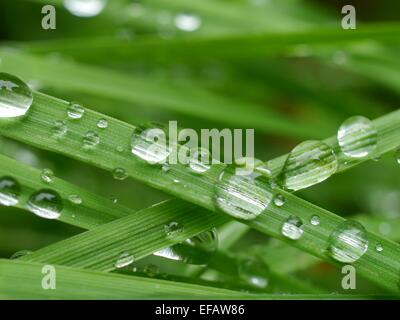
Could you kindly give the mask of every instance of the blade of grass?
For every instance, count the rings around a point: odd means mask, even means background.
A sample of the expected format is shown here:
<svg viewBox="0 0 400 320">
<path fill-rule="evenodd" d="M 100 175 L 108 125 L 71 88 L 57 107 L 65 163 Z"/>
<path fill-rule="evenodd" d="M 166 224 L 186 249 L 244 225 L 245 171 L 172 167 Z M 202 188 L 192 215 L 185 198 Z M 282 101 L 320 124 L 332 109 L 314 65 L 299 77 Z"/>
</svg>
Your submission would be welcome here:
<svg viewBox="0 0 400 320">
<path fill-rule="evenodd" d="M 160 168 L 143 163 L 131 156 L 124 154 L 114 154 L 115 145 L 123 145 L 130 151 L 130 137 L 133 127 L 110 118 L 108 119 L 110 126 L 106 135 L 101 135 L 101 143 L 96 149 L 89 152 L 81 149 L 82 137 L 90 126 L 94 126 L 100 115 L 89 110 L 85 114 L 85 118 L 71 130 L 71 134 L 65 137 L 63 145 L 46 134 L 51 130 L 52 121 L 64 117 L 67 104 L 59 100 L 40 94 L 35 93 L 35 102 L 28 117 L 16 122 L 10 122 L 0 127 L 0 132 L 5 135 L 34 145 L 64 154 L 109 170 L 118 167 L 126 168 L 127 172 L 130 176 L 145 182 L 150 185 L 164 190 L 178 197 L 192 202 L 208 209 L 216 210 L 213 200 L 214 192 L 213 187 L 222 168 L 214 167 L 202 176 L 197 176 L 188 172 L 184 166 L 177 165 L 166 174 Z M 329 236 L 344 219 L 281 190 L 271 190 L 269 186 L 264 186 L 272 193 L 278 192 L 284 195 L 286 199 L 285 206 L 281 207 L 269 206 L 266 211 L 255 220 L 245 222 L 250 226 L 277 238 L 281 239 L 314 255 L 330 262 L 338 264 L 326 255 L 326 250 Z M 399 245 L 369 232 L 370 250 L 354 264 L 359 273 L 376 282 L 383 287 L 393 291 L 399 290 L 397 284 L 400 270 Z M 400 128 L 400 110 L 373 121 L 379 133 L 379 142 L 377 148 L 377 154 L 389 151 L 397 147 Z M 300 241 L 291 241 L 283 236 L 280 231 L 283 222 L 294 212 L 304 223 L 304 233 Z M 361 159 L 350 161 L 339 156 L 339 172 L 367 160 Z M 319 215 L 322 224 L 317 228 L 308 223 L 313 215 Z M 377 243 L 381 243 L 386 248 L 380 253 L 373 250 Z M 334 137 L 327 141 L 335 150 L 339 149 Z M 173 183 L 173 179 L 178 179 L 181 183 Z"/>
</svg>

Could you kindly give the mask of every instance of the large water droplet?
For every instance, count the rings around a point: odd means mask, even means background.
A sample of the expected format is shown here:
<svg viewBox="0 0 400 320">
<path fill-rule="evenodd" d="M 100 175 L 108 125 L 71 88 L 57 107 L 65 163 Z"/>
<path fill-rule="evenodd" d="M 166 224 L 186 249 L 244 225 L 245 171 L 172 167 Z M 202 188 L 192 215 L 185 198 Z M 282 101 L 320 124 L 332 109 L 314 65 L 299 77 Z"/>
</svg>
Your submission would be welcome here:
<svg viewBox="0 0 400 320">
<path fill-rule="evenodd" d="M 271 192 L 267 189 L 268 183 L 265 179 L 265 177 L 255 174 L 247 175 L 235 175 L 230 168 L 227 168 L 220 176 L 215 188 L 215 194 L 214 199 L 218 208 L 224 212 L 236 218 L 246 220 L 250 220 L 254 219 L 264 211 L 268 206 L 273 196 Z"/>
<path fill-rule="evenodd" d="M 296 146 L 291 152 L 286 160 L 282 173 L 282 177 L 284 185 L 287 189 L 296 191 L 297 190 L 303 189 L 321 182 L 325 180 L 336 172 L 338 164 L 336 156 L 332 149 L 326 144 L 320 141 L 306 141 Z"/>
<path fill-rule="evenodd" d="M 303 224 L 300 218 L 296 216 L 291 215 L 283 224 L 282 226 L 281 233 L 286 237 L 293 240 L 298 240 L 302 236 L 304 232 L 303 228 Z"/>
<path fill-rule="evenodd" d="M 66 9 L 72 14 L 79 17 L 92 17 L 97 15 L 101 13 L 106 5 L 107 4 L 107 0 L 63 0 L 63 3 Z"/>
<path fill-rule="evenodd" d="M 195 31 L 199 29 L 202 23 L 201 18 L 195 15 L 186 13 L 182 13 L 175 16 L 174 20 L 175 26 L 182 31 L 191 32 Z"/>
<path fill-rule="evenodd" d="M 59 194 L 53 190 L 47 189 L 42 189 L 32 194 L 27 204 L 28 209 L 35 214 L 41 217 L 49 219 L 59 219 L 60 215 L 63 208 L 63 202 Z"/>
<path fill-rule="evenodd" d="M 86 149 L 92 149 L 96 147 L 100 142 L 100 138 L 98 134 L 96 132 L 92 131 L 88 131 L 83 138 L 83 148 Z"/>
<path fill-rule="evenodd" d="M 1 178 L 0 179 L 0 204 L 6 206 L 13 206 L 17 204 L 18 202 L 18 198 L 20 194 L 21 190 L 20 186 L 16 180 L 10 177 L 6 176 Z"/>
<path fill-rule="evenodd" d="M 347 220 L 339 225 L 332 233 L 329 238 L 328 252 L 335 260 L 346 263 L 351 263 L 356 261 L 362 257 L 368 248 L 368 242 L 367 233 L 364 227 L 359 223 L 355 221 Z"/>
<path fill-rule="evenodd" d="M 365 157 L 372 153 L 375 149 L 377 144 L 378 136 L 377 131 L 373 124 L 371 120 L 362 116 L 355 116 L 350 118 L 343 122 L 338 131 L 337 137 L 339 145 L 342 151 L 346 156 L 351 157 L 358 158 Z"/>
<path fill-rule="evenodd" d="M 210 169 L 210 164 L 209 166 L 210 160 L 210 155 L 208 151 L 202 148 L 200 148 L 190 153 L 192 154 L 191 155 L 189 159 L 189 166 L 194 172 L 199 173 L 203 173 Z"/>
<path fill-rule="evenodd" d="M 81 119 L 83 116 L 85 111 L 83 107 L 81 105 L 74 102 L 71 102 L 68 107 L 67 110 L 67 114 L 70 119 Z"/>
<path fill-rule="evenodd" d="M 183 227 L 180 223 L 173 221 L 164 226 L 164 230 L 167 237 L 172 238 L 179 234 L 183 231 Z"/>
<path fill-rule="evenodd" d="M 240 279 L 247 285 L 257 289 L 264 289 L 268 287 L 269 283 L 269 270 L 267 266 L 261 261 L 257 258 L 248 258 L 244 259 L 240 259 L 238 265 L 238 270 Z"/>
<path fill-rule="evenodd" d="M 133 263 L 134 261 L 134 257 L 127 252 L 125 252 L 119 256 L 115 264 L 115 268 L 119 269 L 122 268 L 123 268 Z"/>
<path fill-rule="evenodd" d="M 18 78 L 10 74 L 4 73 L 0 73 L 0 118 L 12 118 L 22 116 L 26 114 L 32 104 L 33 98 L 31 90 L 28 85 Z"/>
<path fill-rule="evenodd" d="M 44 168 L 46 169 L 43 169 L 40 176 L 42 181 L 45 183 L 49 184 L 53 183 L 54 178 L 54 174 L 52 170 L 50 169 Z"/>
<path fill-rule="evenodd" d="M 128 176 L 128 175 L 125 169 L 121 168 L 115 168 L 113 171 L 113 175 L 114 179 L 119 180 L 125 180 Z"/>
<path fill-rule="evenodd" d="M 158 128 L 152 128 L 144 129 L 137 127 L 132 136 L 132 142 L 131 149 L 132 153 L 141 159 L 151 164 L 164 163 L 169 155 L 169 151 L 167 146 L 166 137 L 164 131 Z"/>
</svg>

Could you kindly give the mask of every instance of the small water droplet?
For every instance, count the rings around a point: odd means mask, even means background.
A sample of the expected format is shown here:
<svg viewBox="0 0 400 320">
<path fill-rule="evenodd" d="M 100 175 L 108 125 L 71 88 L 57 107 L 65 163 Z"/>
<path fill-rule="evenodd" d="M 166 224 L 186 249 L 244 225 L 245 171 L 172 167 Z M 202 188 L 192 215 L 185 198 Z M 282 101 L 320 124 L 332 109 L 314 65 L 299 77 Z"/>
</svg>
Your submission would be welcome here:
<svg viewBox="0 0 400 320">
<path fill-rule="evenodd" d="M 84 108 L 79 104 L 72 102 L 71 101 L 67 109 L 67 114 L 70 119 L 81 119 L 83 116 L 85 112 Z"/>
<path fill-rule="evenodd" d="M 107 120 L 103 118 L 103 119 L 98 120 L 97 125 L 98 128 L 105 129 L 108 127 L 108 122 Z"/>
<path fill-rule="evenodd" d="M 148 264 L 150 265 L 145 266 L 143 270 L 146 275 L 150 277 L 155 277 L 159 272 L 159 270 L 157 266 L 153 264 Z"/>
<path fill-rule="evenodd" d="M 16 180 L 10 177 L 6 176 L 0 178 L 0 204 L 4 206 L 13 206 L 17 204 L 18 202 L 18 198 L 20 194 L 21 190 L 20 186 Z"/>
<path fill-rule="evenodd" d="M 210 168 L 210 164 L 209 166 L 210 160 L 210 155 L 208 151 L 202 148 L 199 148 L 198 150 L 192 151 L 189 160 L 189 166 L 191 170 L 197 173 L 203 173 L 209 170 Z"/>
<path fill-rule="evenodd" d="M 68 130 L 68 128 L 65 122 L 61 120 L 56 120 L 53 125 L 52 129 L 52 133 L 53 137 L 57 138 L 61 138 L 64 137 Z"/>
<path fill-rule="evenodd" d="M 268 185 L 268 181 L 265 181 L 266 178 L 260 175 L 254 173 L 250 175 L 235 175 L 230 168 L 226 168 L 224 172 L 220 175 L 217 183 L 215 187 L 215 193 L 214 200 L 218 208 L 224 212 L 236 218 L 246 220 L 250 220 L 254 219 L 266 209 L 271 201 L 272 197 L 272 193 L 267 189 Z"/>
<path fill-rule="evenodd" d="M 173 182 L 176 184 L 180 183 L 180 180 L 175 178 L 174 177 Z"/>
<path fill-rule="evenodd" d="M 75 194 L 72 194 L 68 196 L 68 200 L 73 204 L 78 205 L 82 204 L 82 200 L 80 196 Z"/>
<path fill-rule="evenodd" d="M 129 177 L 128 176 L 128 175 L 125 169 L 121 168 L 115 168 L 113 171 L 113 175 L 114 179 L 119 180 L 124 180 Z"/>
<path fill-rule="evenodd" d="M 167 146 L 166 138 L 165 134 L 163 130 L 158 128 L 151 128 L 145 129 L 138 127 L 133 132 L 131 144 L 132 148 L 131 150 L 134 155 L 145 161 L 150 164 L 164 163 L 168 157 L 170 153 Z"/>
<path fill-rule="evenodd" d="M 96 147 L 100 142 L 100 138 L 98 134 L 96 132 L 92 131 L 88 131 L 83 138 L 83 148 L 86 149 L 92 149 Z"/>
<path fill-rule="evenodd" d="M 296 216 L 291 215 L 283 224 L 282 226 L 281 233 L 286 237 L 293 240 L 298 240 L 302 236 L 304 232 L 303 228 L 303 224 L 300 218 Z"/>
<path fill-rule="evenodd" d="M 275 196 L 273 200 L 275 205 L 279 207 L 283 206 L 285 204 L 285 200 L 286 201 L 284 196 L 280 194 L 279 194 L 275 195 Z"/>
<path fill-rule="evenodd" d="M 6 73 L 0 73 L 0 118 L 12 118 L 22 116 L 26 114 L 31 106 L 33 101 L 33 97 L 32 92 L 28 85 L 20 79 L 10 74 Z"/>
<path fill-rule="evenodd" d="M 395 153 L 395 157 L 398 164 L 400 164 L 400 147 L 398 148 L 397 149 Z"/>
<path fill-rule="evenodd" d="M 124 150 L 125 149 L 121 146 L 117 146 L 116 149 L 117 152 L 122 153 Z"/>
<path fill-rule="evenodd" d="M 202 22 L 200 17 L 192 14 L 185 13 L 181 13 L 177 15 L 176 15 L 174 19 L 174 23 L 176 27 L 180 30 L 187 32 L 192 32 L 198 30 L 201 26 Z"/>
<path fill-rule="evenodd" d="M 351 263 L 356 261 L 362 257 L 368 248 L 368 242 L 367 233 L 364 227 L 360 223 L 351 220 L 347 220 L 339 225 L 332 233 L 329 238 L 328 243 L 329 241 L 328 251 L 332 258 L 338 261 L 346 263 Z"/>
<path fill-rule="evenodd" d="M 376 246 L 376 251 L 378 252 L 382 252 L 383 251 L 383 247 L 379 242 Z"/>
<path fill-rule="evenodd" d="M 41 176 L 40 174 L 41 180 L 45 183 L 49 184 L 53 183 L 54 179 L 54 174 L 52 170 L 46 168 L 41 171 Z"/>
<path fill-rule="evenodd" d="M 115 268 L 120 269 L 125 267 L 133 263 L 134 261 L 134 257 L 127 252 L 123 252 L 118 258 L 115 264 Z"/>
<path fill-rule="evenodd" d="M 172 238 L 181 233 L 182 231 L 183 233 L 183 226 L 180 225 L 180 223 L 173 221 L 164 226 L 164 231 L 167 237 Z"/>
<path fill-rule="evenodd" d="M 266 163 L 262 163 L 258 165 L 257 165 L 254 170 L 257 172 L 262 174 L 266 176 L 267 177 L 271 177 L 272 175 L 272 171 L 268 164 Z"/>
<path fill-rule="evenodd" d="M 378 133 L 371 120 L 362 116 L 355 116 L 350 118 L 343 122 L 338 131 L 337 136 L 338 142 L 340 147 L 342 151 L 346 156 L 356 158 L 360 158 L 365 157 L 369 155 L 376 149 L 378 137 Z"/>
<path fill-rule="evenodd" d="M 238 265 L 238 271 L 240 279 L 245 282 L 245 284 L 258 289 L 264 289 L 268 287 L 269 283 L 269 270 L 267 266 L 261 261 L 257 258 L 246 258 L 244 259 L 240 259 Z"/>
<path fill-rule="evenodd" d="M 111 197 L 110 200 L 111 200 L 113 204 L 117 204 L 119 200 L 117 200 L 119 199 L 115 197 Z"/>
<path fill-rule="evenodd" d="M 72 14 L 79 17 L 92 17 L 96 16 L 102 12 L 105 7 L 107 3 L 107 0 L 63 0 L 64 7 Z"/>
<path fill-rule="evenodd" d="M 310 222 L 313 226 L 317 226 L 320 225 L 320 219 L 317 215 L 313 215 L 310 220 Z"/>
<path fill-rule="evenodd" d="M 47 189 L 42 189 L 32 194 L 27 204 L 28 210 L 41 217 L 49 219 L 59 219 L 60 215 L 63 208 L 63 202 L 59 194 L 53 190 Z"/>
<path fill-rule="evenodd" d="M 287 189 L 295 191 L 309 187 L 325 180 L 336 172 L 338 164 L 336 156 L 332 149 L 326 144 L 320 141 L 305 141 L 296 146 L 290 153 L 287 158 L 282 172 L 282 176 L 284 185 Z"/>
<path fill-rule="evenodd" d="M 19 251 L 13 254 L 10 258 L 12 260 L 18 259 L 27 255 L 31 254 L 33 252 L 29 250 L 22 250 L 20 251 Z"/>
<path fill-rule="evenodd" d="M 170 167 L 168 164 L 163 164 L 162 167 L 162 171 L 165 172 L 169 172 L 171 168 Z"/>
</svg>

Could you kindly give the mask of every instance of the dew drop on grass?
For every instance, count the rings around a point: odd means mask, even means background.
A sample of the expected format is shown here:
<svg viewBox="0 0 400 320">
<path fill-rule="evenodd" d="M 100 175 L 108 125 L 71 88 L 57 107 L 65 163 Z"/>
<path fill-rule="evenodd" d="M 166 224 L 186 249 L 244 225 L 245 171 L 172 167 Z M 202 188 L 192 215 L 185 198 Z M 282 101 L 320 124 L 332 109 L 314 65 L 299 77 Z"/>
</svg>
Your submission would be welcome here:
<svg viewBox="0 0 400 320">
<path fill-rule="evenodd" d="M 336 172 L 338 165 L 337 158 L 333 150 L 326 144 L 320 141 L 305 141 L 296 146 L 290 153 L 287 158 L 282 173 L 282 177 L 284 185 L 287 189 L 295 191 L 303 189 L 319 183 L 325 180 Z"/>
<path fill-rule="evenodd" d="M 395 157 L 398 164 L 400 164 L 400 146 L 395 152 Z"/>
<path fill-rule="evenodd" d="M 264 175 L 268 177 L 272 177 L 272 171 L 271 169 L 267 163 L 262 163 L 260 164 L 255 166 L 254 170 L 259 173 Z"/>
<path fill-rule="evenodd" d="M 276 194 L 273 199 L 275 205 L 279 207 L 283 206 L 285 204 L 285 200 L 286 201 L 284 196 L 280 194 Z"/>
<path fill-rule="evenodd" d="M 128 176 L 128 175 L 125 169 L 121 168 L 115 168 L 113 171 L 113 175 L 114 179 L 119 180 L 125 180 Z"/>
<path fill-rule="evenodd" d="M 12 118 L 22 116 L 26 114 L 32 104 L 33 98 L 32 92 L 28 85 L 24 82 L 18 78 L 10 74 L 6 73 L 0 73 L 0 118 Z"/>
<path fill-rule="evenodd" d="M 378 137 L 377 131 L 372 122 L 372 121 L 365 117 L 361 116 L 354 116 L 344 121 L 338 130 L 337 137 L 339 145 L 342 151 L 346 156 L 354 158 L 360 158 L 365 157 L 371 154 L 376 148 Z"/>
<path fill-rule="evenodd" d="M 60 138 L 64 137 L 67 132 L 68 132 L 68 128 L 65 122 L 61 120 L 56 120 L 53 125 L 52 130 L 52 136 L 56 138 Z"/>
<path fill-rule="evenodd" d="M 254 219 L 259 215 L 267 208 L 271 201 L 273 196 L 271 192 L 267 189 L 268 185 L 268 180 L 261 175 L 255 173 L 248 175 L 236 175 L 232 168 L 228 166 L 219 177 L 215 187 L 214 200 L 216 205 L 221 211 L 234 217 L 245 220 L 250 220 Z"/>
<path fill-rule="evenodd" d="M 163 172 L 169 172 L 171 168 L 170 167 L 168 164 L 163 164 L 161 168 Z"/>
<path fill-rule="evenodd" d="M 18 200 L 21 190 L 19 183 L 14 179 L 10 177 L 6 176 L 5 176 L 1 178 L 0 179 L 0 204 L 4 206 L 13 206 L 17 204 L 19 200 Z"/>
<path fill-rule="evenodd" d="M 316 226 L 320 225 L 320 220 L 319 216 L 315 215 L 313 215 L 310 220 L 311 225 Z"/>
<path fill-rule="evenodd" d="M 245 284 L 257 289 L 264 289 L 268 287 L 269 283 L 269 278 L 270 276 L 268 267 L 261 261 L 257 258 L 245 258 L 239 260 L 238 265 L 238 269 L 239 277 Z"/>
<path fill-rule="evenodd" d="M 64 7 L 72 14 L 79 17 L 93 17 L 101 13 L 106 5 L 107 4 L 107 0 L 63 0 Z"/>
<path fill-rule="evenodd" d="M 172 238 L 179 234 L 183 231 L 183 227 L 180 223 L 173 221 L 164 226 L 164 231 L 167 237 Z"/>
<path fill-rule="evenodd" d="M 368 248 L 368 240 L 367 233 L 365 229 L 360 223 L 351 220 L 347 220 L 339 225 L 332 233 L 329 238 L 328 243 L 328 252 L 332 258 L 338 261 L 345 263 L 352 263 L 358 260 L 364 255 Z"/>
<path fill-rule="evenodd" d="M 20 251 L 19 251 L 13 254 L 10 258 L 11 260 L 18 259 L 27 255 L 31 254 L 33 252 L 29 250 L 22 250 Z"/>
<path fill-rule="evenodd" d="M 208 151 L 202 148 L 200 148 L 190 153 L 191 154 L 189 160 L 189 166 L 192 171 L 200 174 L 205 172 L 209 170 L 210 168 L 210 164 L 209 166 L 210 160 L 210 155 Z"/>
<path fill-rule="evenodd" d="M 38 216 L 48 219 L 57 219 L 60 217 L 63 206 L 63 202 L 59 194 L 53 190 L 47 189 L 42 189 L 32 194 L 27 204 L 27 208 L 32 212 Z"/>
<path fill-rule="evenodd" d="M 70 119 L 81 119 L 83 116 L 85 112 L 84 108 L 79 104 L 71 101 L 67 109 L 67 114 Z"/>
<path fill-rule="evenodd" d="M 201 26 L 202 22 L 200 17 L 192 14 L 186 13 L 180 13 L 175 16 L 174 21 L 175 26 L 180 30 L 187 32 L 192 32 L 198 30 Z"/>
<path fill-rule="evenodd" d="M 102 129 L 106 129 L 108 126 L 108 121 L 106 119 L 102 118 L 103 119 L 98 120 L 97 125 L 98 128 Z"/>
<path fill-rule="evenodd" d="M 166 137 L 164 131 L 158 128 L 151 128 L 145 129 L 138 127 L 134 130 L 132 137 L 131 144 L 131 150 L 132 154 L 136 156 L 150 164 L 164 163 L 168 157 L 170 152 L 167 146 Z"/>
<path fill-rule="evenodd" d="M 377 252 L 382 252 L 383 250 L 383 246 L 379 243 L 378 243 L 375 248 Z"/>
<path fill-rule="evenodd" d="M 78 205 L 82 204 L 82 199 L 79 195 L 73 194 L 72 194 L 68 196 L 68 200 L 73 204 Z"/>
<path fill-rule="evenodd" d="M 122 153 L 124 150 L 125 149 L 121 146 L 117 146 L 116 149 L 117 152 Z"/>
<path fill-rule="evenodd" d="M 40 174 L 41 180 L 45 183 L 49 184 L 53 183 L 54 179 L 54 174 L 52 170 L 46 168 L 41 171 L 41 176 Z"/>
<path fill-rule="evenodd" d="M 92 149 L 96 147 L 100 142 L 100 138 L 98 134 L 96 132 L 92 131 L 88 131 L 83 138 L 83 148 L 86 149 Z"/>
<path fill-rule="evenodd" d="M 296 216 L 292 215 L 283 223 L 281 230 L 282 235 L 288 238 L 293 240 L 297 240 L 300 239 L 304 232 L 303 228 L 303 224 L 300 218 Z"/>
<path fill-rule="evenodd" d="M 134 262 L 134 258 L 133 255 L 132 255 L 127 252 L 123 252 L 118 258 L 115 264 L 115 268 L 119 269 L 122 268 L 123 268 L 133 263 Z"/>
</svg>

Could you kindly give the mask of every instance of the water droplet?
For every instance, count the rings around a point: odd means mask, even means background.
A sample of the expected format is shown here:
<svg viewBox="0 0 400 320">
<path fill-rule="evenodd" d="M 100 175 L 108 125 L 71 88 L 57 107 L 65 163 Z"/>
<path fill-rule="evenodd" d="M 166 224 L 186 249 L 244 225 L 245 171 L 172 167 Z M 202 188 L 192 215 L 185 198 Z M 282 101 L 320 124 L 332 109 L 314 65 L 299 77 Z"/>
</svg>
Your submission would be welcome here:
<svg viewBox="0 0 400 320">
<path fill-rule="evenodd" d="M 25 115 L 31 106 L 33 100 L 33 96 L 31 90 L 28 85 L 18 78 L 10 74 L 4 73 L 0 73 L 0 118 L 12 118 L 21 116 Z"/>
<path fill-rule="evenodd" d="M 110 200 L 111 200 L 113 204 L 117 204 L 119 200 L 117 200 L 119 199 L 115 197 L 111 197 Z"/>
<path fill-rule="evenodd" d="M 20 186 L 16 180 L 10 177 L 6 176 L 1 178 L 0 179 L 0 204 L 4 206 L 13 206 L 17 204 L 18 202 L 18 198 L 20 194 L 21 190 Z"/>
<path fill-rule="evenodd" d="M 125 180 L 128 176 L 128 175 L 125 169 L 121 168 L 115 168 L 113 171 L 113 175 L 114 179 L 119 180 Z"/>
<path fill-rule="evenodd" d="M 164 163 L 168 157 L 170 153 L 167 147 L 165 134 L 163 130 L 158 128 L 153 128 L 145 129 L 137 127 L 132 136 L 132 153 L 141 159 L 151 164 Z"/>
<path fill-rule="evenodd" d="M 395 153 L 395 157 L 398 164 L 400 164 L 400 147 L 398 148 L 397 149 Z"/>
<path fill-rule="evenodd" d="M 97 125 L 98 128 L 104 129 L 108 127 L 108 122 L 107 120 L 103 118 L 103 119 L 98 120 Z"/>
<path fill-rule="evenodd" d="M 70 119 L 81 119 L 83 116 L 85 112 L 84 108 L 79 104 L 72 102 L 69 105 L 68 109 L 67 107 L 67 114 Z"/>
<path fill-rule="evenodd" d="M 150 277 L 155 277 L 159 272 L 159 270 L 157 266 L 153 264 L 148 264 L 150 265 L 145 266 L 143 270 L 146 275 Z"/>
<path fill-rule="evenodd" d="M 257 165 L 254 170 L 259 173 L 264 175 L 268 177 L 271 177 L 272 175 L 272 171 L 268 164 L 266 163 L 262 163 L 258 165 Z"/>
<path fill-rule="evenodd" d="M 180 180 L 175 178 L 174 177 L 173 182 L 176 184 L 180 183 Z"/>
<path fill-rule="evenodd" d="M 376 148 L 378 136 L 377 131 L 373 124 L 371 120 L 362 116 L 355 116 L 350 118 L 343 122 L 338 131 L 337 137 L 339 145 L 342 151 L 346 156 L 351 157 L 358 158 L 365 157 L 372 153 Z"/>
<path fill-rule="evenodd" d="M 303 228 L 303 224 L 300 218 L 296 216 L 291 215 L 283 224 L 282 226 L 281 233 L 286 237 L 293 240 L 298 240 L 302 236 L 304 232 Z"/>
<path fill-rule="evenodd" d="M 100 142 L 100 138 L 98 134 L 92 131 L 88 131 L 83 138 L 83 148 L 87 149 L 91 149 L 96 147 Z"/>
<path fill-rule="evenodd" d="M 210 168 L 210 164 L 209 166 L 210 160 L 210 155 L 207 149 L 200 148 L 190 153 L 191 154 L 189 160 L 189 166 L 191 170 L 197 173 L 203 173 L 209 170 Z"/>
<path fill-rule="evenodd" d="M 269 283 L 269 270 L 267 266 L 261 261 L 257 258 L 247 258 L 239 260 L 238 267 L 239 275 L 240 279 L 248 285 L 257 289 L 264 289 L 268 287 Z"/>
<path fill-rule="evenodd" d="M 165 172 L 169 172 L 171 168 L 170 167 L 168 164 L 163 164 L 162 167 L 162 171 Z"/>
<path fill-rule="evenodd" d="M 56 120 L 52 128 L 52 135 L 56 138 L 60 138 L 64 137 L 68 130 L 67 126 L 65 122 L 60 120 Z"/>
<path fill-rule="evenodd" d="M 68 196 L 68 200 L 73 204 L 78 205 L 82 204 L 82 200 L 80 196 L 75 194 L 72 194 Z"/>
<path fill-rule="evenodd" d="M 166 247 L 168 248 L 164 248 L 158 251 L 153 253 L 153 255 L 165 258 L 171 260 L 179 261 L 183 260 L 183 257 L 176 252 L 174 251 L 173 247 Z"/>
<path fill-rule="evenodd" d="M 41 171 L 41 176 L 40 174 L 41 180 L 45 183 L 49 184 L 53 183 L 54 179 L 54 174 L 52 170 L 46 168 Z"/>
<path fill-rule="evenodd" d="M 174 221 L 164 226 L 164 230 L 167 237 L 172 238 L 179 234 L 183 231 L 183 226 L 182 226 L 177 222 Z"/>
<path fill-rule="evenodd" d="M 246 220 L 250 220 L 254 219 L 264 211 L 272 200 L 272 193 L 267 189 L 268 183 L 263 176 L 255 174 L 247 175 L 236 175 L 227 168 L 220 176 L 215 188 L 215 202 L 218 208 L 224 212 L 236 218 Z"/>
<path fill-rule="evenodd" d="M 117 152 L 122 153 L 124 150 L 125 149 L 121 146 L 117 146 L 116 149 Z"/>
<path fill-rule="evenodd" d="M 285 202 L 285 197 L 283 195 L 279 194 L 275 195 L 275 196 L 273 200 L 275 205 L 279 207 L 283 206 Z"/>
<path fill-rule="evenodd" d="M 106 5 L 107 4 L 107 0 L 63 0 L 63 3 L 66 9 L 72 14 L 79 17 L 92 17 L 97 15 L 101 13 Z"/>
<path fill-rule="evenodd" d="M 53 190 L 47 189 L 42 189 L 32 194 L 27 204 L 28 209 L 35 214 L 41 217 L 49 219 L 58 219 L 63 208 L 63 203 L 61 198 L 59 194 Z"/>
<path fill-rule="evenodd" d="M 186 13 L 182 13 L 177 15 L 176 15 L 174 19 L 175 26 L 179 29 L 186 32 L 191 32 L 195 31 L 199 29 L 202 23 L 201 18 L 195 15 Z"/>
<path fill-rule="evenodd" d="M 122 268 L 123 268 L 133 263 L 134 261 L 134 257 L 127 252 L 125 252 L 119 256 L 118 259 L 115 264 L 115 268 L 119 269 Z"/>
<path fill-rule="evenodd" d="M 383 247 L 379 242 L 376 246 L 376 251 L 378 252 L 382 252 L 383 251 Z"/>
<path fill-rule="evenodd" d="M 290 153 L 287 158 L 282 172 L 283 183 L 286 188 L 293 191 L 300 190 L 324 181 L 336 172 L 338 164 L 336 156 L 332 149 L 326 144 L 320 141 L 305 141 L 296 146 Z"/>
<path fill-rule="evenodd" d="M 13 254 L 10 258 L 12 260 L 18 259 L 27 255 L 31 254 L 33 252 L 29 250 L 22 250 L 20 251 L 19 251 Z"/>
<path fill-rule="evenodd" d="M 320 225 L 320 219 L 317 215 L 313 215 L 310 220 L 310 222 L 313 226 L 317 226 Z"/>
<path fill-rule="evenodd" d="M 328 243 L 329 241 L 328 252 L 335 260 L 346 263 L 351 263 L 356 261 L 362 257 L 368 248 L 368 244 L 367 233 L 364 227 L 359 223 L 355 221 L 347 220 L 339 225 L 332 233 L 329 238 Z"/>
</svg>

